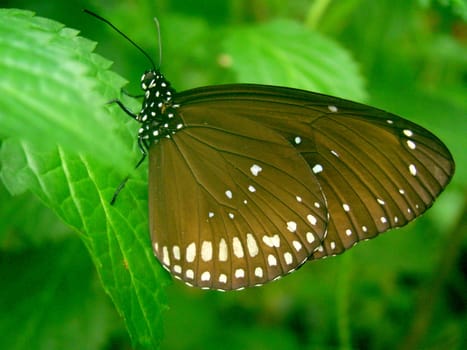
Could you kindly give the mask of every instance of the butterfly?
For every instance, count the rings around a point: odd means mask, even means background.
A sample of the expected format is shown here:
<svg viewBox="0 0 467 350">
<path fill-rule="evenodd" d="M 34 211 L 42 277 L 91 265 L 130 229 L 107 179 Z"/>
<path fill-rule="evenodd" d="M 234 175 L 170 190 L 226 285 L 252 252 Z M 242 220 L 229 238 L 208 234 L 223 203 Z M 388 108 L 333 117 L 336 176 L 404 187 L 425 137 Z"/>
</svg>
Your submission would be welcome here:
<svg viewBox="0 0 467 350">
<path fill-rule="evenodd" d="M 141 112 L 135 114 L 116 99 L 121 108 L 140 124 L 138 142 L 143 154 L 149 158 L 149 218 L 150 234 L 154 253 L 165 269 L 188 285 L 205 289 L 236 290 L 264 284 L 290 273 L 307 261 L 340 254 L 362 240 L 370 239 L 385 231 L 405 225 L 427 210 L 447 185 L 454 174 L 454 161 L 447 147 L 432 133 L 420 126 L 398 116 L 373 107 L 339 98 L 292 88 L 250 84 L 215 85 L 178 92 L 154 65 L 142 75 L 141 86 L 144 94 Z M 96 15 L 107 23 L 137 46 L 109 22 Z"/>
</svg>

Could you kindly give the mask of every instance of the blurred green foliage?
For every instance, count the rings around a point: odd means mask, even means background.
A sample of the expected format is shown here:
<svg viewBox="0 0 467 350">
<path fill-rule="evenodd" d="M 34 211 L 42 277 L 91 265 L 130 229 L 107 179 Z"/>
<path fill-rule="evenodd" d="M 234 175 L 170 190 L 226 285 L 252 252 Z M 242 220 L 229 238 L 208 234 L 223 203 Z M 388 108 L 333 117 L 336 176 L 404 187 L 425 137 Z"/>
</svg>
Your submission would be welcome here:
<svg viewBox="0 0 467 350">
<path fill-rule="evenodd" d="M 107 205 L 114 188 L 137 160 L 136 127 L 118 108 L 98 108 L 101 102 L 117 97 L 124 80 L 107 70 L 108 62 L 91 54 L 94 45 L 47 21 L 21 14 L 35 23 L 24 40 L 3 22 L 16 15 L 3 13 L 1 28 L 8 34 L 0 37 L 1 92 L 12 92 L 18 75 L 27 74 L 21 82 L 37 84 L 24 105 L 17 93 L 0 97 L 1 178 L 9 190 L 21 195 L 13 196 L 0 187 L 0 347 L 4 349 L 116 349 L 161 347 L 167 349 L 463 349 L 467 348 L 467 275 L 466 204 L 467 182 L 467 23 L 467 6 L 462 0 L 376 1 L 369 0 L 317 1 L 242 0 L 132 1 L 109 2 L 8 0 L 2 7 L 26 9 L 80 31 L 82 36 L 99 43 L 95 52 L 115 62 L 111 69 L 129 81 L 125 89 L 138 94 L 141 73 L 150 66 L 145 57 L 109 28 L 81 11 L 86 7 L 107 17 L 158 60 L 157 34 L 152 19 L 156 14 L 162 25 L 162 70 L 178 90 L 209 84 L 232 82 L 252 82 L 296 86 L 359 100 L 404 116 L 430 129 L 448 145 L 457 163 L 456 175 L 451 185 L 427 214 L 408 226 L 357 246 L 342 256 L 309 263 L 287 278 L 260 288 L 228 293 L 197 291 L 171 281 L 152 256 L 147 230 L 145 169 L 135 172 L 114 209 Z M 45 83 L 60 81 L 61 72 L 67 72 L 69 87 Z M 60 47 L 37 43 L 44 35 Z M 29 56 L 23 42 L 34 48 L 37 55 Z M 112 168 L 120 149 L 122 163 Z M 127 97 L 126 102 L 136 110 L 139 105 Z"/>
</svg>

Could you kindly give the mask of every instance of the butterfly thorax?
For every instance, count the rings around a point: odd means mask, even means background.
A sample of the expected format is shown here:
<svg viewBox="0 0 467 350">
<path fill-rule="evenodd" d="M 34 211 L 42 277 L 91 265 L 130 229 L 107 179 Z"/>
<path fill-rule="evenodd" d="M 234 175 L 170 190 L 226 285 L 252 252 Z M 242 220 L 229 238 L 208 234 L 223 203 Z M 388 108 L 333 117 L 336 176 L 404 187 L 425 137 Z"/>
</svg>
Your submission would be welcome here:
<svg viewBox="0 0 467 350">
<path fill-rule="evenodd" d="M 144 148 L 147 152 L 152 143 L 157 142 L 163 138 L 169 138 L 184 126 L 183 122 L 176 111 L 179 106 L 172 101 L 175 90 L 171 87 L 169 82 L 165 78 L 159 71 L 151 70 L 144 73 L 141 79 L 141 86 L 144 92 L 144 98 L 141 111 L 138 115 L 137 120 L 142 124 L 138 134 L 140 146 Z"/>
</svg>

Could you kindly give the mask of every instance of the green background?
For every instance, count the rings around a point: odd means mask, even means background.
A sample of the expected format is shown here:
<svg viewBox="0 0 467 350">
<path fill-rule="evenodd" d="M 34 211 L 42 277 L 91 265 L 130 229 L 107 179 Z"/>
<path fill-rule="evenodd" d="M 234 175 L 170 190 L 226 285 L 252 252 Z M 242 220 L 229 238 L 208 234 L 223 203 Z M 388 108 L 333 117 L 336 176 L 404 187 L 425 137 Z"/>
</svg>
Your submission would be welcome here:
<svg viewBox="0 0 467 350">
<path fill-rule="evenodd" d="M 80 31 L 79 35 L 99 43 L 93 56 L 94 42 L 77 38 L 77 33 L 26 12 L 0 11 L 0 178 L 0 348 L 5 349 L 255 349 L 461 349 L 467 348 L 467 238 L 466 197 L 467 189 L 467 7 L 464 1 L 323 0 L 311 1 L 247 0 L 75 2 L 18 0 L 2 2 L 2 7 L 27 10 Z M 162 34 L 162 70 L 178 91 L 202 85 L 232 82 L 254 82 L 299 87 L 364 102 L 409 118 L 432 131 L 445 142 L 456 160 L 456 176 L 429 212 L 408 226 L 359 245 L 343 255 L 305 264 L 297 273 L 259 288 L 227 293 L 194 290 L 170 278 L 152 256 L 147 225 L 146 165 L 133 172 L 140 155 L 136 145 L 137 125 L 115 106 L 103 106 L 112 98 L 120 97 L 136 111 L 139 103 L 119 93 L 121 88 L 138 95 L 140 75 L 151 66 L 144 56 L 104 24 L 81 12 L 86 7 L 108 18 L 159 62 L 157 35 L 153 17 L 159 17 Z M 132 177 L 113 208 L 108 203 L 115 188 L 129 172 Z"/>
</svg>

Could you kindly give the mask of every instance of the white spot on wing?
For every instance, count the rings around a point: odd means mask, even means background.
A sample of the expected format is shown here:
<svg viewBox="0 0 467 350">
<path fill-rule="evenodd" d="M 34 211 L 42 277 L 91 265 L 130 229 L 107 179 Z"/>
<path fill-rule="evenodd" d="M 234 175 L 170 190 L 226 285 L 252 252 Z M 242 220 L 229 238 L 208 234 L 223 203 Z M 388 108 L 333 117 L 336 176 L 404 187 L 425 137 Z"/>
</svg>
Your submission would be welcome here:
<svg viewBox="0 0 467 350">
<path fill-rule="evenodd" d="M 233 237 L 232 243 L 233 251 L 234 255 L 239 258 L 243 258 L 244 254 L 243 248 L 241 242 L 238 237 Z"/>
<path fill-rule="evenodd" d="M 347 236 L 351 236 L 352 232 L 352 230 L 350 229 L 346 229 L 345 233 L 346 233 Z"/>
<path fill-rule="evenodd" d="M 276 266 L 277 264 L 277 260 L 275 256 L 271 254 L 269 254 L 268 257 L 268 262 L 269 266 Z"/>
<path fill-rule="evenodd" d="M 407 140 L 406 142 L 409 148 L 413 150 L 414 148 L 415 150 L 416 146 L 415 142 L 414 142 L 411 140 Z"/>
<path fill-rule="evenodd" d="M 338 108 L 337 107 L 333 105 L 329 105 L 328 108 L 328 110 L 334 113 L 338 111 Z"/>
<path fill-rule="evenodd" d="M 170 266 L 170 259 L 167 246 L 164 246 L 162 252 L 162 257 L 163 264 L 167 265 L 165 266 Z"/>
<path fill-rule="evenodd" d="M 254 271 L 254 273 L 256 277 L 261 278 L 263 277 L 263 269 L 260 267 L 256 267 Z"/>
<path fill-rule="evenodd" d="M 289 230 L 291 232 L 296 232 L 297 226 L 296 222 L 292 221 L 288 221 L 290 222 L 287 222 L 287 230 Z"/>
<path fill-rule="evenodd" d="M 251 233 L 248 233 L 247 236 L 247 246 L 249 254 L 251 257 L 255 257 L 259 252 L 259 250 L 256 241 L 254 237 Z"/>
<path fill-rule="evenodd" d="M 253 193 L 254 192 L 256 192 L 256 188 L 254 186 L 250 185 L 249 187 L 248 185 L 248 190 Z"/>
<path fill-rule="evenodd" d="M 241 268 L 237 269 L 235 271 L 235 277 L 238 278 L 244 278 L 245 274 L 245 270 Z"/>
<path fill-rule="evenodd" d="M 311 225 L 316 225 L 317 221 L 316 217 L 314 215 L 310 214 L 307 215 L 307 220 L 309 221 Z"/>
<path fill-rule="evenodd" d="M 224 238 L 222 238 L 219 243 L 219 257 L 218 255 L 219 260 L 224 262 L 227 261 L 228 257 L 228 250 L 226 242 Z"/>
<path fill-rule="evenodd" d="M 225 194 L 227 198 L 232 199 L 232 195 L 233 196 L 231 191 L 229 190 L 227 190 L 226 192 L 225 190 Z"/>
<path fill-rule="evenodd" d="M 201 277 L 201 281 L 209 281 L 211 279 L 211 275 L 209 271 L 206 271 L 202 273 Z"/>
<path fill-rule="evenodd" d="M 189 262 L 193 262 L 196 256 L 196 244 L 193 242 L 189 244 L 186 249 L 186 261 Z"/>
<path fill-rule="evenodd" d="M 203 261 L 209 261 L 212 259 L 213 251 L 212 246 L 212 242 L 210 241 L 203 241 L 201 248 L 201 257 Z"/>
<path fill-rule="evenodd" d="M 413 176 L 416 176 L 417 174 L 417 170 L 415 165 L 414 164 L 410 164 L 409 167 L 410 174 Z"/>
<path fill-rule="evenodd" d="M 284 255 L 284 259 L 287 265 L 289 265 L 293 263 L 293 257 L 291 253 L 289 252 L 285 252 Z"/>
<path fill-rule="evenodd" d="M 174 245 L 172 249 L 174 258 L 177 260 L 180 260 L 181 256 L 180 251 L 180 247 L 178 245 Z"/>
<path fill-rule="evenodd" d="M 296 240 L 292 242 L 294 247 L 297 250 L 295 251 L 300 251 L 302 247 L 302 245 L 298 240 L 297 242 Z"/>
<path fill-rule="evenodd" d="M 404 135 L 408 136 L 406 137 L 411 137 L 413 136 L 413 132 L 412 131 L 408 129 L 404 129 L 403 131 Z"/>
<path fill-rule="evenodd" d="M 344 203 L 342 206 L 344 210 L 344 211 L 349 212 L 350 210 L 350 206 L 349 205 Z"/>
<path fill-rule="evenodd" d="M 194 277 L 194 271 L 191 269 L 187 269 L 185 272 L 185 276 L 190 279 L 193 279 Z"/>
<path fill-rule="evenodd" d="M 315 165 L 314 165 L 312 169 L 313 173 L 317 174 L 318 173 L 322 172 L 323 170 L 323 169 L 322 165 L 318 164 L 317 164 Z"/>
<path fill-rule="evenodd" d="M 262 169 L 259 165 L 255 164 L 253 164 L 250 168 L 251 173 L 255 176 L 259 176 L 258 175 L 262 170 Z"/>
<path fill-rule="evenodd" d="M 297 145 L 301 143 L 302 141 L 301 137 L 297 136 L 294 138 L 294 143 Z"/>
<path fill-rule="evenodd" d="M 227 275 L 223 274 L 220 274 L 218 280 L 220 283 L 224 283 L 224 285 L 227 281 Z"/>
<path fill-rule="evenodd" d="M 310 244 L 314 242 L 315 241 L 315 237 L 312 232 L 307 232 L 306 237 L 307 240 Z"/>
<path fill-rule="evenodd" d="M 262 239 L 265 244 L 270 247 L 279 247 L 280 245 L 280 238 L 278 234 L 271 236 L 264 235 Z"/>
</svg>

